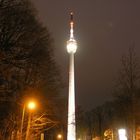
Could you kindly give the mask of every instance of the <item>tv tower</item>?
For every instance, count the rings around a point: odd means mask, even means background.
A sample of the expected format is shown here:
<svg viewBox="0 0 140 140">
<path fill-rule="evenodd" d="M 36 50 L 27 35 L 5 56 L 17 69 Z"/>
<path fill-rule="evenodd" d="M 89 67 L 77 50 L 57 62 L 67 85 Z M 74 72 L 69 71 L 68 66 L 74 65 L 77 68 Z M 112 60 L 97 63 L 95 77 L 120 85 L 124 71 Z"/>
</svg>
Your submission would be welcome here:
<svg viewBox="0 0 140 140">
<path fill-rule="evenodd" d="M 75 39 L 74 38 L 74 25 L 73 18 L 73 14 L 71 11 L 70 18 L 70 38 L 67 42 L 67 52 L 68 52 L 70 57 L 69 74 L 69 87 L 68 104 L 68 118 L 67 135 L 67 140 L 76 140 L 76 132 L 75 115 L 75 87 L 74 70 L 74 54 L 76 53 L 77 47 L 77 43 Z"/>
</svg>

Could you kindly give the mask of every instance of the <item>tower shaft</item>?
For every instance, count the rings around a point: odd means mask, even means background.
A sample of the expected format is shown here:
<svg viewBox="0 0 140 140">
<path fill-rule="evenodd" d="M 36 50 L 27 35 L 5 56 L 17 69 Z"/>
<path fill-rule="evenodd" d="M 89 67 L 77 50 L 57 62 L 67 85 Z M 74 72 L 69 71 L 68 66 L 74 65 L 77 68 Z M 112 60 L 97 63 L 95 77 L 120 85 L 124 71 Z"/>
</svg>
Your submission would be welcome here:
<svg viewBox="0 0 140 140">
<path fill-rule="evenodd" d="M 74 53 L 70 53 L 70 59 L 69 74 L 69 96 L 68 100 L 69 98 L 68 103 L 68 125 L 67 136 L 67 140 L 76 140 L 76 135 L 75 120 L 75 86 L 74 71 Z"/>
</svg>

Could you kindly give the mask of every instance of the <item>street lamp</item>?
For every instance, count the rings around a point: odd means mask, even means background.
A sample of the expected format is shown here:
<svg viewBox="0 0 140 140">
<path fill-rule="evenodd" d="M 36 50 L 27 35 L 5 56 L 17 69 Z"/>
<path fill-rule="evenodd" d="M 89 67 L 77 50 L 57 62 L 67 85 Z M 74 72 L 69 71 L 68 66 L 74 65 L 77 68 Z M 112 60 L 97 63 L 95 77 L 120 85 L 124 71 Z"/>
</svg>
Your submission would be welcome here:
<svg viewBox="0 0 140 140">
<path fill-rule="evenodd" d="M 22 135 L 23 131 L 23 127 L 24 121 L 25 111 L 26 107 L 31 111 L 35 109 L 36 107 L 36 103 L 34 101 L 30 101 L 26 104 L 24 104 L 22 114 L 21 127 L 21 131 L 20 129 L 21 135 L 21 140 L 22 140 L 22 137 L 23 133 Z M 31 112 L 29 112 L 28 124 L 27 128 L 26 137 L 28 138 L 30 126 L 31 116 Z M 28 135 L 27 136 L 27 134 L 28 134 Z"/>
<path fill-rule="evenodd" d="M 57 139 L 62 140 L 63 138 L 62 134 L 58 134 L 57 137 Z"/>
<path fill-rule="evenodd" d="M 28 140 L 30 128 L 31 120 L 31 111 L 33 111 L 36 107 L 36 103 L 34 101 L 30 101 L 28 104 L 28 106 L 27 106 L 30 112 L 29 113 L 28 121 L 26 133 L 26 137 L 25 140 Z"/>
</svg>

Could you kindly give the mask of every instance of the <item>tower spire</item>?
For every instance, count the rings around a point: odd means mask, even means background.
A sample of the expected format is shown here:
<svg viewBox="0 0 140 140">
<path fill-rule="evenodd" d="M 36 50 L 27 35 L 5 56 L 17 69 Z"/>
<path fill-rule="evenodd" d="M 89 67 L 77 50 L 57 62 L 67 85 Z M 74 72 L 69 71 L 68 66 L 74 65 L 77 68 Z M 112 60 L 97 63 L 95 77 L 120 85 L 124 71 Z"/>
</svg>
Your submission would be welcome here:
<svg viewBox="0 0 140 140">
<path fill-rule="evenodd" d="M 73 12 L 71 12 L 70 15 L 71 21 L 73 21 Z"/>
<path fill-rule="evenodd" d="M 71 12 L 70 15 L 70 39 L 74 39 L 74 33 L 73 35 L 74 29 L 73 28 L 74 24 L 73 17 L 73 12 Z"/>
</svg>

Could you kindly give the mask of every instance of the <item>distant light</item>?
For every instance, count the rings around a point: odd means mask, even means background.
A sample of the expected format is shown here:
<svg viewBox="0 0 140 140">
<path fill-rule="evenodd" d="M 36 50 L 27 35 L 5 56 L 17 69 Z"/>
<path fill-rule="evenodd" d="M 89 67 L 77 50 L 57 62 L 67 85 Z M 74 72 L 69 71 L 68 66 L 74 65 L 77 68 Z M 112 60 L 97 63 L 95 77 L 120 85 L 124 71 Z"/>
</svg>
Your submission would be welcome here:
<svg viewBox="0 0 140 140">
<path fill-rule="evenodd" d="M 60 134 L 58 134 L 57 137 L 58 139 L 62 139 L 62 135 Z"/>
<path fill-rule="evenodd" d="M 122 140 L 127 140 L 126 131 L 125 129 L 119 129 L 118 131 L 119 135 L 119 139 Z"/>
<path fill-rule="evenodd" d="M 32 101 L 28 103 L 28 107 L 31 111 L 32 110 L 36 108 L 36 106 L 35 102 Z"/>
</svg>

